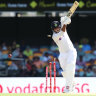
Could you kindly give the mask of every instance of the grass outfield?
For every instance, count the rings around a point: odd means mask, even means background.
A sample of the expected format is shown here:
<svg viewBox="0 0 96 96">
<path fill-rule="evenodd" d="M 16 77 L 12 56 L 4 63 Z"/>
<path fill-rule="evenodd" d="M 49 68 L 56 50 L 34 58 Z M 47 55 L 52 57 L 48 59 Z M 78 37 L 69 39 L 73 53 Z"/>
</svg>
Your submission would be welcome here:
<svg viewBox="0 0 96 96">
<path fill-rule="evenodd" d="M 89 93 L 85 94 L 86 93 L 82 94 L 84 93 L 80 94 L 79 93 L 77 94 L 67 94 L 69 93 L 65 94 L 67 93 L 57 94 L 53 93 L 41 94 L 10 94 L 12 93 L 8 94 L 7 93 L 5 94 L 0 94 L 0 96 L 96 96 L 96 94 L 87 94 Z"/>
</svg>

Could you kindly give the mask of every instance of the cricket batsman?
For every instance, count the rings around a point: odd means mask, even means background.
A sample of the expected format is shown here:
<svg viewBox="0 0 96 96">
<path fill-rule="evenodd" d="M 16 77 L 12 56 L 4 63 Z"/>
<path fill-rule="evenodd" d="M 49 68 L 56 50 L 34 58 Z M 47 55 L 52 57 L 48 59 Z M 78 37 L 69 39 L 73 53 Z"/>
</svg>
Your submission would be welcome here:
<svg viewBox="0 0 96 96">
<path fill-rule="evenodd" d="M 58 21 L 53 21 L 51 25 L 51 26 L 53 33 L 52 38 L 57 45 L 59 49 L 60 54 L 58 58 L 60 63 L 60 65 L 63 70 L 62 74 L 66 81 L 64 92 L 64 93 L 68 93 L 73 91 L 73 87 L 75 71 L 75 67 L 77 55 L 76 49 L 74 47 L 67 33 L 66 26 L 67 28 L 67 25 L 71 23 L 71 19 L 69 17 L 65 16 L 60 18 L 60 22 Z"/>
</svg>

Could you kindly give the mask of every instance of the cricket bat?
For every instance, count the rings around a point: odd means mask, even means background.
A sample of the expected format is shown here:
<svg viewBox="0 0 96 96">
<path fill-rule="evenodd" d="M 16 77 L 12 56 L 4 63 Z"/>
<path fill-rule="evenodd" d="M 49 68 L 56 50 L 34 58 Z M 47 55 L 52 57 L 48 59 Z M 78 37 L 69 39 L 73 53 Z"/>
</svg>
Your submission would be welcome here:
<svg viewBox="0 0 96 96">
<path fill-rule="evenodd" d="M 80 4 L 76 1 L 75 1 L 72 6 L 69 10 L 67 14 L 67 16 L 71 18 L 71 17 L 79 5 Z"/>
</svg>

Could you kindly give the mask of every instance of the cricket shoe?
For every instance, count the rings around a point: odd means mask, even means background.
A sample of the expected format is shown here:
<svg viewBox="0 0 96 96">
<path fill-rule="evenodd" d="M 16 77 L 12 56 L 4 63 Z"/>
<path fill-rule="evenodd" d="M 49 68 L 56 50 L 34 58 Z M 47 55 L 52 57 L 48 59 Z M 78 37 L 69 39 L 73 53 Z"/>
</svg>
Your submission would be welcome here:
<svg viewBox="0 0 96 96">
<path fill-rule="evenodd" d="M 66 89 L 62 92 L 65 93 L 69 93 L 71 92 L 67 89 Z"/>
<path fill-rule="evenodd" d="M 69 86 L 66 86 L 66 87 L 63 92 L 64 93 L 70 93 Z"/>
<path fill-rule="evenodd" d="M 65 93 L 72 93 L 74 92 L 67 89 L 66 89 L 62 92 Z"/>
<path fill-rule="evenodd" d="M 76 87 L 75 81 L 72 86 L 72 88 L 68 88 L 70 87 L 68 86 L 67 85 L 63 92 L 64 93 L 74 93 L 75 85 Z"/>
</svg>

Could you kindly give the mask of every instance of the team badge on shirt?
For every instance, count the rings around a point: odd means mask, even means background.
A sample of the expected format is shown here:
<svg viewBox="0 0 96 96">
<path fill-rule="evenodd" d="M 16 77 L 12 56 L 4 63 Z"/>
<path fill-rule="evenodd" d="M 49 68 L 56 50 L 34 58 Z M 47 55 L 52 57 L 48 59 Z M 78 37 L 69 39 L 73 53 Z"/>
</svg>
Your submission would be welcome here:
<svg viewBox="0 0 96 96">
<path fill-rule="evenodd" d="M 60 36 L 59 40 L 63 39 L 61 38 Z"/>
<path fill-rule="evenodd" d="M 58 39 L 61 40 L 63 40 L 61 39 L 65 36 L 62 36 Z"/>
</svg>

